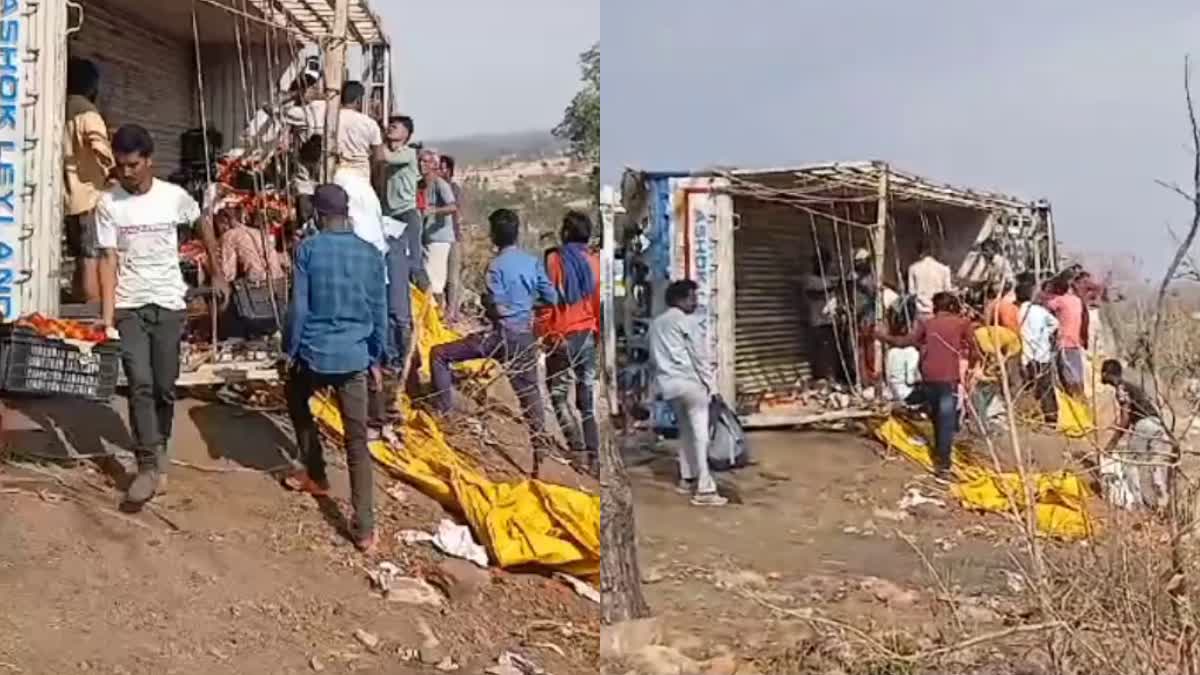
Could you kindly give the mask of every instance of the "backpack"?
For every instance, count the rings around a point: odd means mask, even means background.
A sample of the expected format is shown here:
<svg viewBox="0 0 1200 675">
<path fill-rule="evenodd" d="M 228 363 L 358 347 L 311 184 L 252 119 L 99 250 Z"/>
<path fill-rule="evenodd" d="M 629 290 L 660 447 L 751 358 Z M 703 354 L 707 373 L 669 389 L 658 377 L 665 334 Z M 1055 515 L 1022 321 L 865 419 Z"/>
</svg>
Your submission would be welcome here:
<svg viewBox="0 0 1200 675">
<path fill-rule="evenodd" d="M 751 456 L 744 429 L 736 413 L 719 397 L 714 397 L 710 404 L 708 463 L 712 471 L 726 471 L 751 465 Z"/>
</svg>

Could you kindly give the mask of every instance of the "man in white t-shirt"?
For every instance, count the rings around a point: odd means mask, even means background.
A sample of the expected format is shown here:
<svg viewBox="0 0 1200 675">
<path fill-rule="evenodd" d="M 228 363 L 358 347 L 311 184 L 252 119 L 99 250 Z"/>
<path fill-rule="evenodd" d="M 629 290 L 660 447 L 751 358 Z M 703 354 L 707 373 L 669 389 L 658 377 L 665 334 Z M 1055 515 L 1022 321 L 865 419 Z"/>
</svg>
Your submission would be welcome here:
<svg viewBox="0 0 1200 675">
<path fill-rule="evenodd" d="M 126 493 L 126 504 L 138 507 L 153 498 L 168 464 L 167 453 L 174 415 L 175 388 L 180 366 L 180 347 L 185 318 L 187 288 L 180 266 L 178 227 L 188 225 L 198 227 L 206 249 L 213 291 L 222 307 L 229 301 L 229 284 L 220 271 L 219 246 L 211 222 L 201 218 L 200 205 L 181 187 L 153 178 L 154 143 L 148 131 L 138 125 L 121 126 L 112 140 L 118 183 L 101 195 L 96 208 L 97 244 L 102 252 L 100 262 L 102 320 L 106 328 L 116 328 L 120 335 L 122 360 L 130 390 L 130 418 L 139 472 Z"/>
<path fill-rule="evenodd" d="M 370 180 L 372 164 L 381 158 L 383 142 L 382 130 L 378 122 L 358 110 L 365 95 L 365 89 L 360 82 L 349 82 L 344 86 L 341 97 L 342 108 L 339 113 L 337 133 L 338 171 L 346 170 L 358 173 Z"/>
<path fill-rule="evenodd" d="M 922 240 L 918 255 L 918 260 L 908 268 L 908 291 L 916 297 L 918 319 L 929 318 L 933 313 L 933 297 L 939 292 L 953 292 L 952 275 L 950 268 L 934 257 L 932 244 L 927 240 Z"/>
</svg>

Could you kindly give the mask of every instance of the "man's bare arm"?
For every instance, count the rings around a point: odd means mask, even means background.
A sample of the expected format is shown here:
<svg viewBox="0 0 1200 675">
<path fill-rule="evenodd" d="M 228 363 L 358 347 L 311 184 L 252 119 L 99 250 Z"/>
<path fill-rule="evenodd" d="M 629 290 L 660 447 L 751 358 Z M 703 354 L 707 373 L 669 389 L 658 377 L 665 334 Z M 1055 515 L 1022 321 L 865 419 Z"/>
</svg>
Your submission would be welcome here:
<svg viewBox="0 0 1200 675">
<path fill-rule="evenodd" d="M 101 249 L 98 267 L 99 267 L 101 298 L 101 320 L 106 328 L 115 326 L 115 292 L 117 277 L 117 253 L 115 249 Z"/>
</svg>

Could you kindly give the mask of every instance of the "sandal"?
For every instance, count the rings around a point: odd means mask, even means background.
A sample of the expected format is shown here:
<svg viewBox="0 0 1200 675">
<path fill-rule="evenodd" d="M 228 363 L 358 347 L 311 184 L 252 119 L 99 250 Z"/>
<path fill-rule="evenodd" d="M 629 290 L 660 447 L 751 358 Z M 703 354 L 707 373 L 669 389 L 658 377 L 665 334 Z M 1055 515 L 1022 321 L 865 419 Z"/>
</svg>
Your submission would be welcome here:
<svg viewBox="0 0 1200 675">
<path fill-rule="evenodd" d="M 282 484 L 287 489 L 296 492 L 303 492 L 313 496 L 322 497 L 329 495 L 330 487 L 328 480 L 315 480 L 305 471 L 298 471 L 282 479 Z"/>
<path fill-rule="evenodd" d="M 357 549 L 364 555 L 372 555 L 376 552 L 377 542 L 377 536 L 373 533 L 363 538 L 358 539 L 354 542 Z"/>
</svg>

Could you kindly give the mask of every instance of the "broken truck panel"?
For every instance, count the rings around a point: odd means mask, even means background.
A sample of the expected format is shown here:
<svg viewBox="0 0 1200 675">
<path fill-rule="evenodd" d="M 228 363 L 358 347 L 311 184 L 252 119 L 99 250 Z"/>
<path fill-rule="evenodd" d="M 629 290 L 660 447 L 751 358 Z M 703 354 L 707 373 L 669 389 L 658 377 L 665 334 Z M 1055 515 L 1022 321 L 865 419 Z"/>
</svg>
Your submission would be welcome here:
<svg viewBox="0 0 1200 675">
<path fill-rule="evenodd" d="M 622 402 L 650 409 L 656 427 L 674 429 L 670 408 L 652 399 L 644 335 L 650 319 L 663 310 L 663 290 L 672 279 L 691 278 L 699 284 L 701 321 L 706 335 L 705 347 L 723 397 L 736 402 L 747 426 L 790 424 L 811 414 L 828 413 L 828 401 L 796 405 L 798 386 L 810 377 L 808 327 L 800 284 L 818 244 L 830 252 L 839 268 L 848 269 L 855 248 L 871 250 L 884 284 L 900 289 L 922 236 L 942 242 L 943 261 L 965 278 L 978 263 L 978 244 L 990 237 L 997 239 L 1017 272 L 1031 271 L 1043 276 L 1058 269 L 1049 203 L 937 183 L 879 162 L 852 162 L 757 170 L 715 170 L 693 174 L 628 171 L 621 184 L 628 228 L 623 259 L 629 296 L 624 300 Z"/>
</svg>

